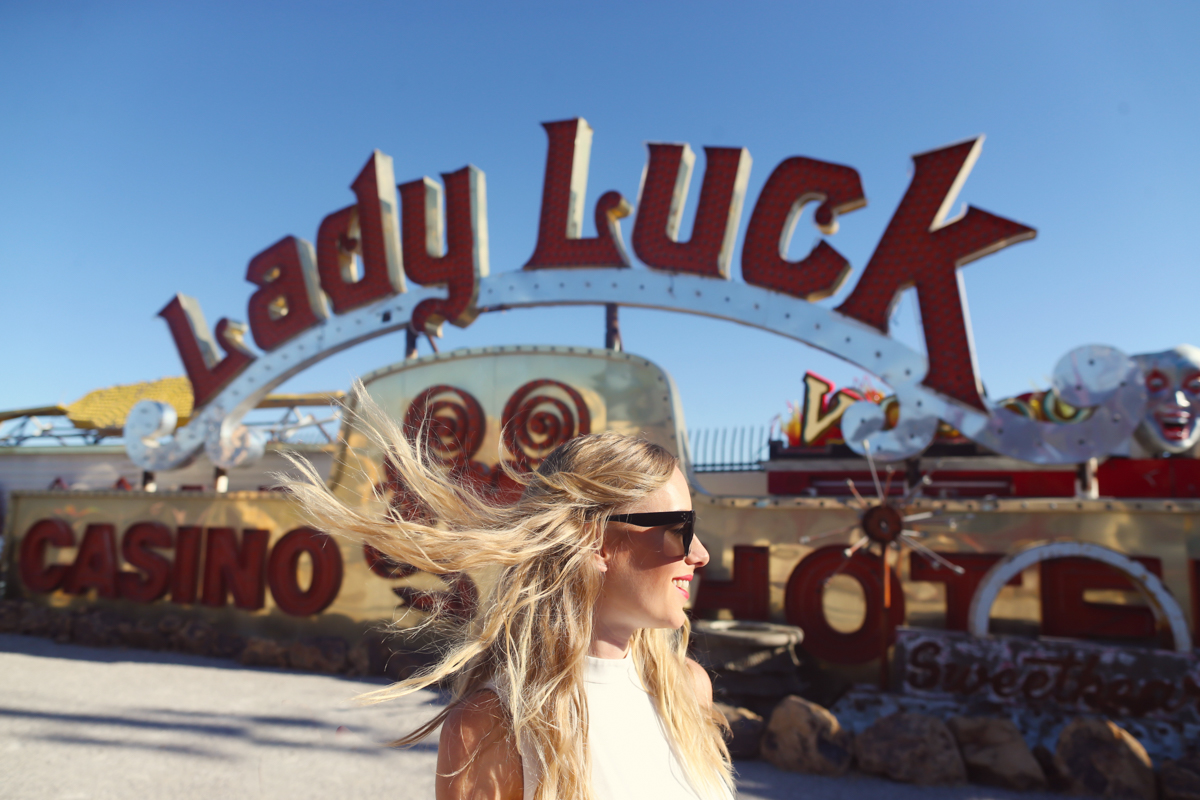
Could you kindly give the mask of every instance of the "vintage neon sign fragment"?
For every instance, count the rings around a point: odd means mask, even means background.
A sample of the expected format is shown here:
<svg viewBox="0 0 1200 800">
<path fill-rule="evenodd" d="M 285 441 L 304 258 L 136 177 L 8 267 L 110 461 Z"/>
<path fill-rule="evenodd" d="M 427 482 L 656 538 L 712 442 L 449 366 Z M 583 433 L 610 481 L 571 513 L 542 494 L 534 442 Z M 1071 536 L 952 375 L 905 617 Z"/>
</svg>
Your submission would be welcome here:
<svg viewBox="0 0 1200 800">
<path fill-rule="evenodd" d="M 436 335 L 445 319 L 464 327 L 484 311 L 569 303 L 621 304 L 697 313 L 760 327 L 828 351 L 868 370 L 895 388 L 901 420 L 888 429 L 873 403 L 855 403 L 842 422 L 852 448 L 866 440 L 882 460 L 908 457 L 931 442 L 940 419 L 999 452 L 1044 462 L 1076 460 L 1087 446 L 1041 446 L 1037 437 L 1053 433 L 1051 423 L 1020 420 L 982 399 L 957 268 L 977 258 L 1034 236 L 1034 229 L 970 207 L 960 220 L 945 219 L 979 153 L 983 137 L 916 156 L 914 178 L 851 296 L 835 311 L 812 303 L 837 291 L 849 272 L 849 262 L 824 239 L 801 261 L 786 261 L 787 246 L 804 205 L 819 202 L 813 221 L 826 236 L 837 231 L 838 217 L 867 203 L 858 173 L 852 168 L 803 157 L 787 158 L 774 169 L 753 208 L 741 259 L 743 283 L 730 280 L 729 267 L 751 162 L 745 148 L 709 148 L 692 239 L 679 243 L 677 234 L 694 158 L 688 145 L 653 144 L 633 232 L 634 250 L 650 269 L 631 271 L 618 222 L 633 211 L 619 192 L 605 192 L 595 204 L 596 237 L 581 236 L 592 128 L 580 118 L 544 124 L 549 141 L 537 246 L 523 270 L 489 276 L 484 174 L 472 166 L 445 175 L 445 220 L 439 215 L 440 189 L 427 177 L 396 187 L 391 158 L 376 151 L 352 184 L 357 203 L 328 215 L 319 225 L 315 250 L 297 237 L 286 237 L 252 259 L 246 278 L 256 286 L 248 308 L 254 339 L 266 353 L 256 358 L 241 341 L 245 326 L 222 318 L 212 338 L 195 301 L 180 294 L 163 311 L 195 390 L 197 414 L 177 432 L 171 411 L 147 400 L 133 408 L 125 425 L 129 454 L 146 470 L 184 466 L 202 446 L 217 466 L 233 467 L 256 458 L 263 446 L 239 421 L 268 390 L 327 355 L 366 339 L 404 328 Z M 887 336 L 887 313 L 900 290 L 916 287 L 926 333 L 928 361 Z M 1086 385 L 1094 402 L 1120 405 L 1109 414 L 1093 414 L 1103 428 L 1101 444 L 1133 431 L 1127 416 L 1142 395 Z M 1136 365 L 1115 351 L 1107 373 L 1136 373 Z M 539 273 L 572 268 L 549 281 Z M 406 292 L 405 274 L 422 288 Z"/>
</svg>

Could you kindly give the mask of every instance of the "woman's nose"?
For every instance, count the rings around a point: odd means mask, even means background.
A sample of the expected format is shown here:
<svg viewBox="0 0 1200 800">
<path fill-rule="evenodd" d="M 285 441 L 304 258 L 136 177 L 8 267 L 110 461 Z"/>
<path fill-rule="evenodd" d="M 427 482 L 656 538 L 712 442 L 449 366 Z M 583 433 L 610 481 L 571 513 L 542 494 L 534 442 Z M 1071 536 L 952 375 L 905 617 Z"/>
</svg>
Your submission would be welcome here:
<svg viewBox="0 0 1200 800">
<path fill-rule="evenodd" d="M 689 552 L 685 558 L 685 562 L 694 565 L 698 567 L 702 567 L 709 563 L 710 555 L 698 537 L 694 537 Z"/>
</svg>

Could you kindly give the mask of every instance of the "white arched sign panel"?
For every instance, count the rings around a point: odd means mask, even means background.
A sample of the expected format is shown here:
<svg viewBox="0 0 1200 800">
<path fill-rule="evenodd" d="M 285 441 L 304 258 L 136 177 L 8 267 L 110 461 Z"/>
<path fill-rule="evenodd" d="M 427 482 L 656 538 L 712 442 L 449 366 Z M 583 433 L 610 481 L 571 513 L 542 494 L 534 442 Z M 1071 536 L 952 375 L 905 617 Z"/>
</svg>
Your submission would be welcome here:
<svg viewBox="0 0 1200 800">
<path fill-rule="evenodd" d="M 1066 426 L 1033 421 L 996 407 L 989 416 L 944 398 L 919 383 L 927 371 L 927 359 L 902 343 L 828 308 L 744 283 L 638 269 L 524 270 L 488 277 L 479 282 L 480 311 L 576 304 L 613 304 L 691 313 L 751 326 L 811 345 L 854 364 L 875 375 L 895 390 L 901 409 L 899 425 L 885 431 L 876 405 L 864 402 L 851 407 L 843 424 L 848 442 L 857 447 L 867 440 L 876 459 L 897 460 L 919 453 L 933 440 L 939 418 L 995 451 L 1040 463 L 1076 463 L 1128 437 L 1138 424 L 1145 393 L 1133 362 L 1115 350 L 1105 349 L 1105 369 L 1078 375 L 1076 383 L 1104 400 L 1086 422 Z M 255 360 L 182 428 L 174 431 L 174 411 L 160 402 L 142 401 L 133 408 L 124 428 L 130 457 L 148 471 L 184 467 L 203 447 L 214 464 L 230 468 L 254 460 L 263 448 L 241 424 L 242 417 L 285 380 L 327 357 L 366 340 L 407 328 L 412 310 L 421 300 L 441 296 L 437 290 L 418 288 L 327 320 Z M 1080 361 L 1077 350 L 1062 361 Z M 1095 361 L 1095 348 L 1081 348 Z"/>
<path fill-rule="evenodd" d="M 991 609 L 1000 591 L 1007 583 L 1026 569 L 1041 562 L 1062 558 L 1089 558 L 1114 567 L 1130 579 L 1151 605 L 1158 620 L 1168 626 L 1172 632 L 1175 651 L 1184 653 L 1192 651 L 1192 641 L 1183 612 L 1159 579 L 1141 564 L 1109 548 L 1090 543 L 1064 541 L 1038 544 L 1012 554 L 996 563 L 982 579 L 972 599 L 968 620 L 968 629 L 975 637 L 987 637 Z"/>
</svg>

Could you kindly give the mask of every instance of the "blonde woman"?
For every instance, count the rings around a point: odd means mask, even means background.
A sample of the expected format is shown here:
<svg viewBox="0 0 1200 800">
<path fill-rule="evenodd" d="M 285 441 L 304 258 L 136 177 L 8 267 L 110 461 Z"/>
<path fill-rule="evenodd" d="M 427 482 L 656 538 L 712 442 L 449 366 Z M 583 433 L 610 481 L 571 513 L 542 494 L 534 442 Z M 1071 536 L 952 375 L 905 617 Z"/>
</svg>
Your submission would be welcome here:
<svg viewBox="0 0 1200 800">
<path fill-rule="evenodd" d="M 428 724 L 395 742 L 411 745 L 441 726 L 436 784 L 437 800 L 688 800 L 732 797 L 731 766 L 707 673 L 686 656 L 689 628 L 684 609 L 694 571 L 709 561 L 708 552 L 694 536 L 689 487 L 674 457 L 657 445 L 613 433 L 582 436 L 561 445 L 533 472 L 520 477 L 525 489 L 516 504 L 498 508 L 429 462 L 382 413 L 368 408 L 369 424 L 411 495 L 421 499 L 424 513 L 373 518 L 336 500 L 310 469 L 307 481 L 293 487 L 308 511 L 324 529 L 363 541 L 393 558 L 434 574 L 495 567 L 499 577 L 471 620 L 462 625 L 442 661 L 424 673 L 367 696 L 374 702 L 398 697 L 443 681 L 452 684 L 452 702 Z"/>
</svg>

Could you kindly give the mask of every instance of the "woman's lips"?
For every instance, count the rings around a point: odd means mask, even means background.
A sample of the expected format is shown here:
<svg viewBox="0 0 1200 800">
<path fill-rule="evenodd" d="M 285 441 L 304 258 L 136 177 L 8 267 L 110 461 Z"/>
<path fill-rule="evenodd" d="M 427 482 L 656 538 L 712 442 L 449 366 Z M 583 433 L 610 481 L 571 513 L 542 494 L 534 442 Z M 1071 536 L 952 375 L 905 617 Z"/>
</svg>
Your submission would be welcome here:
<svg viewBox="0 0 1200 800">
<path fill-rule="evenodd" d="M 680 576 L 672 579 L 672 583 L 683 595 L 685 599 L 690 598 L 689 587 L 694 576 Z"/>
</svg>

